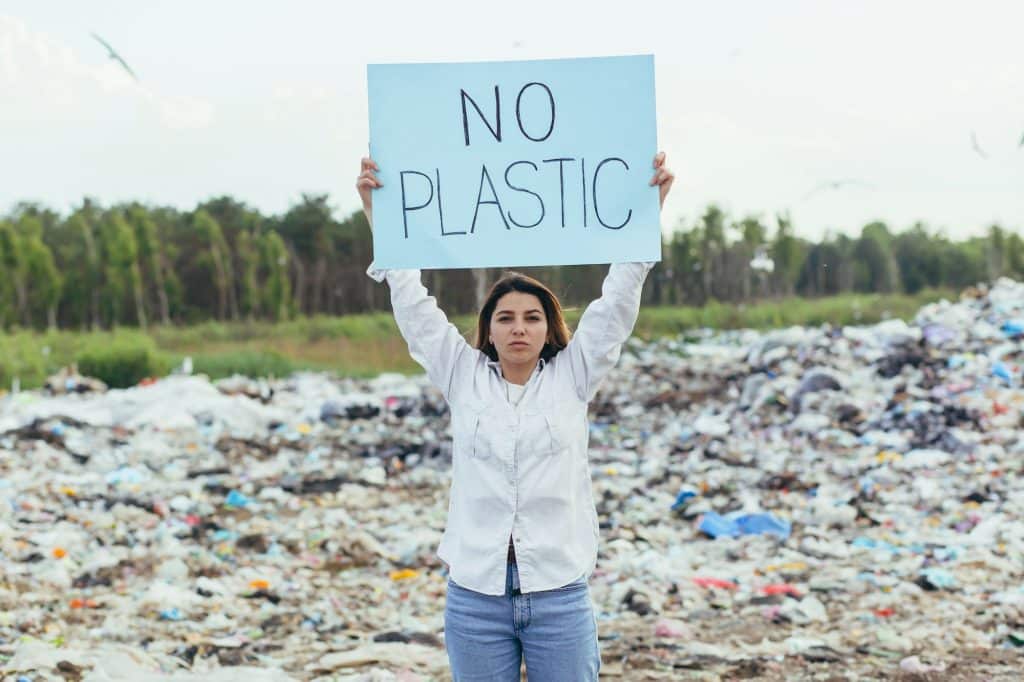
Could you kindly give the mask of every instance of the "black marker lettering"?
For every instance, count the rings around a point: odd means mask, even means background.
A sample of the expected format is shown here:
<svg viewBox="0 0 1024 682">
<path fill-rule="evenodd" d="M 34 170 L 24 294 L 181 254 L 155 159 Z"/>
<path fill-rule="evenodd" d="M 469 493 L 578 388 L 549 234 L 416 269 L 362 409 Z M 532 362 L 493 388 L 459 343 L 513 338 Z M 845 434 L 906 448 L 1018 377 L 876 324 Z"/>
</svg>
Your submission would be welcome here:
<svg viewBox="0 0 1024 682">
<path fill-rule="evenodd" d="M 597 181 L 600 170 L 605 164 L 612 161 L 616 161 L 622 164 L 628 171 L 629 167 L 628 164 L 620 158 L 615 157 L 611 157 L 603 160 L 598 164 L 594 174 L 592 192 L 595 215 L 600 223 L 606 228 L 618 230 L 625 226 L 630 220 L 632 213 L 632 209 L 629 209 L 627 216 L 624 222 L 616 226 L 609 225 L 602 220 L 598 208 L 598 202 Z"/>
<path fill-rule="evenodd" d="M 429 176 L 421 172 L 415 171 L 400 171 L 400 180 L 402 200 L 404 235 L 407 240 L 408 236 L 407 214 L 409 211 L 418 210 L 428 206 L 433 199 L 434 195 L 434 191 L 433 184 Z M 406 190 L 404 177 L 407 174 L 420 176 L 426 179 L 430 188 L 430 198 L 425 202 L 418 206 L 408 206 L 406 202 Z"/>
<path fill-rule="evenodd" d="M 561 208 L 561 226 L 565 228 L 565 196 L 564 183 L 563 162 L 572 162 L 576 159 L 571 158 L 561 157 L 560 158 L 544 159 L 543 162 L 546 163 L 557 162 L 559 166 L 560 192 Z"/>
<path fill-rule="evenodd" d="M 516 102 L 516 117 L 519 128 L 523 135 L 529 139 L 537 142 L 546 140 L 552 133 L 555 122 L 555 102 L 551 91 L 546 84 L 536 82 L 532 82 L 523 86 L 518 95 Z M 533 137 L 526 132 L 523 124 L 521 112 L 521 100 L 525 91 L 532 86 L 538 86 L 543 88 L 547 93 L 550 105 L 550 117 L 548 131 L 541 137 Z"/>
<path fill-rule="evenodd" d="M 583 226 L 586 227 L 588 226 L 587 220 L 586 183 L 585 164 L 585 160 L 582 156 L 580 160 L 581 164 L 581 181 L 583 204 Z"/>
<path fill-rule="evenodd" d="M 482 165 L 482 169 L 477 201 L 471 226 L 470 233 L 474 233 L 479 208 L 481 204 L 489 204 L 497 206 L 499 214 L 507 230 L 511 230 L 505 218 L 501 205 L 488 172 L 485 165 Z M 481 201 L 482 193 L 485 179 L 495 199 L 487 201 Z"/>
<path fill-rule="evenodd" d="M 437 182 L 437 187 L 438 209 L 442 236 L 465 234 L 467 233 L 464 231 L 446 232 L 444 228 L 442 207 L 441 184 L 440 180 L 439 169 L 435 169 Z"/>
<path fill-rule="evenodd" d="M 477 104 L 464 90 L 460 89 L 463 126 L 466 146 L 470 145 L 468 121 L 466 102 L 468 100 L 476 110 L 481 119 L 498 142 L 501 142 L 501 123 L 500 110 L 499 89 L 496 84 L 494 88 L 495 100 L 495 114 L 496 128 L 492 127 Z"/>
<path fill-rule="evenodd" d="M 537 221 L 531 224 L 522 224 L 516 221 L 512 216 L 510 210 L 508 213 L 508 219 L 518 227 L 527 228 L 535 227 L 543 221 L 545 214 L 545 208 L 542 198 L 536 193 L 530 190 L 512 184 L 509 178 L 509 173 L 514 166 L 526 164 L 532 167 L 534 171 L 538 171 L 538 166 L 532 162 L 523 160 L 514 162 L 507 167 L 504 176 L 506 184 L 513 190 L 530 194 L 536 198 L 540 207 L 540 216 Z"/>
</svg>

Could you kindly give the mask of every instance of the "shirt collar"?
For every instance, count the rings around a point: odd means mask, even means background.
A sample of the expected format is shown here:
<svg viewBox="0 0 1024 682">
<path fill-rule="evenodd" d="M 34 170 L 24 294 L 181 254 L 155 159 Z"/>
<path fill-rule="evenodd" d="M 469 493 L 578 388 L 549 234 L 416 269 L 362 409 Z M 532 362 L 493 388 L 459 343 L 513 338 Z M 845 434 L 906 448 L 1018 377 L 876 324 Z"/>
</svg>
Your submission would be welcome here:
<svg viewBox="0 0 1024 682">
<path fill-rule="evenodd" d="M 502 378 L 500 364 L 500 362 L 495 360 L 487 360 L 487 366 L 496 372 L 499 378 Z M 546 364 L 546 361 L 542 356 L 530 377 L 540 372 Z"/>
</svg>

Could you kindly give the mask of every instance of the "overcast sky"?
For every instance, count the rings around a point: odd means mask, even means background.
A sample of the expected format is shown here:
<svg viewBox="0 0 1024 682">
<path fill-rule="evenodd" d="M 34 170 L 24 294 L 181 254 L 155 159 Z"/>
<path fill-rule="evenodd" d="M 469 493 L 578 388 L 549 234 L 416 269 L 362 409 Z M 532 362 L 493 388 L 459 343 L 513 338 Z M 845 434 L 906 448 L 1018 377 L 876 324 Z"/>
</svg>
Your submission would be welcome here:
<svg viewBox="0 0 1024 682">
<path fill-rule="evenodd" d="M 553 0 L 488 3 L 448 0 L 425 2 L 108 1 L 104 2 L 5 0 L 0 5 L 0 213 L 22 200 L 36 200 L 65 213 L 86 194 L 106 204 L 132 199 L 190 209 L 206 198 L 227 193 L 266 212 L 281 213 L 304 192 L 329 192 L 340 215 L 359 207 L 352 184 L 367 143 L 366 64 L 377 62 L 466 61 L 654 53 L 656 64 L 658 139 L 680 179 L 664 210 L 665 227 L 691 220 L 714 201 L 735 217 L 789 210 L 799 233 L 815 239 L 830 230 L 857 233 L 864 223 L 880 218 L 899 230 L 919 220 L 957 237 L 979 233 L 993 222 L 1024 230 L 1024 41 L 1024 2 L 855 1 L 616 2 Z M 93 30 L 112 44 L 140 76 L 135 84 L 89 35 Z M 804 197 L 820 183 L 849 178 L 870 184 L 823 190 Z M 972 148 L 972 130 L 986 158 Z"/>
</svg>

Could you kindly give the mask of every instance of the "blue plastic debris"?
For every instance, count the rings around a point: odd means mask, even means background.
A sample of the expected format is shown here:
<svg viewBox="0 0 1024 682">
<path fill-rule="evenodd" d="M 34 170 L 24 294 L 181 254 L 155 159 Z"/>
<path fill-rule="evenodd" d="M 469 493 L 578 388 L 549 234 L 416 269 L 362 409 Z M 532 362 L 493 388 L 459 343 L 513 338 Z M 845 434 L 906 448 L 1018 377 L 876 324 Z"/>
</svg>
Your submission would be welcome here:
<svg viewBox="0 0 1024 682">
<path fill-rule="evenodd" d="M 935 589 L 944 589 L 956 586 L 955 577 L 947 571 L 937 568 L 926 568 L 921 571 L 921 579 L 925 580 L 931 586 Z"/>
<path fill-rule="evenodd" d="M 886 551 L 892 554 L 898 554 L 903 551 L 901 548 L 883 540 L 877 540 L 863 536 L 858 536 L 851 542 L 851 546 L 865 549 Z"/>
<path fill-rule="evenodd" d="M 713 538 L 725 536 L 730 537 L 736 537 L 739 533 L 736 524 L 715 512 L 707 512 L 701 516 L 698 528 L 699 531 Z"/>
<path fill-rule="evenodd" d="M 683 508 L 689 500 L 697 496 L 697 492 L 691 488 L 684 487 L 679 492 L 671 508 L 674 511 Z"/>
<path fill-rule="evenodd" d="M 998 362 L 993 365 L 992 370 L 993 375 L 1008 382 L 1013 382 L 1013 374 L 1009 367 L 1004 363 Z"/>
<path fill-rule="evenodd" d="M 713 538 L 723 537 L 736 537 L 742 535 L 757 535 L 768 534 L 775 535 L 781 539 L 785 539 L 790 536 L 792 528 L 790 522 L 783 520 L 770 513 L 734 514 L 723 516 L 715 512 L 706 512 L 701 518 L 697 529 Z"/>
<path fill-rule="evenodd" d="M 1001 329 L 1003 332 L 1012 337 L 1024 335 L 1024 319 L 1016 319 L 1012 320 L 1007 320 L 1003 325 Z"/>
<path fill-rule="evenodd" d="M 789 522 L 767 513 L 759 513 L 740 516 L 735 520 L 741 534 L 746 535 L 753 535 L 770 534 L 775 535 L 782 539 L 788 538 L 791 533 L 791 526 Z"/>
<path fill-rule="evenodd" d="M 182 620 L 183 616 L 177 607 L 173 607 L 171 608 L 160 610 L 160 620 L 178 621 Z"/>
<path fill-rule="evenodd" d="M 225 503 L 227 506 L 236 507 L 246 507 L 251 501 L 243 494 L 236 490 L 231 490 L 226 498 Z"/>
</svg>

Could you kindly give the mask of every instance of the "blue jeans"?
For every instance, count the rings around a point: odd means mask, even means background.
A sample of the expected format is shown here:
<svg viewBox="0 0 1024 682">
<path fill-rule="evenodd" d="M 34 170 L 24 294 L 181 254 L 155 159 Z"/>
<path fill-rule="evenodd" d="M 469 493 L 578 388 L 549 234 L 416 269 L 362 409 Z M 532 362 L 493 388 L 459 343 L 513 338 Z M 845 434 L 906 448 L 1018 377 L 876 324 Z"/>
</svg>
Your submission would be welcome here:
<svg viewBox="0 0 1024 682">
<path fill-rule="evenodd" d="M 454 682 L 495 681 L 519 682 L 521 661 L 524 657 L 529 682 L 597 682 L 600 665 L 596 623 L 585 577 L 555 590 L 522 594 L 519 590 L 519 578 L 515 563 L 509 563 L 504 596 L 485 595 L 460 586 L 449 578 L 445 611 L 445 641 Z"/>
</svg>

